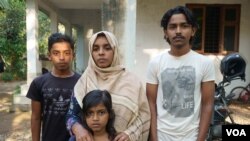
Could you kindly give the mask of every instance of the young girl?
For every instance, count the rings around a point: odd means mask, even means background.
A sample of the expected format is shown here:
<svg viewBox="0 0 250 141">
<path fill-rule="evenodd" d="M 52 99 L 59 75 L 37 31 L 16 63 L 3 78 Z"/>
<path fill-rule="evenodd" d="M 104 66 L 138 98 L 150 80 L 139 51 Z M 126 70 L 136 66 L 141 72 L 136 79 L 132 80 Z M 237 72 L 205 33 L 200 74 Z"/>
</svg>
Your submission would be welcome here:
<svg viewBox="0 0 250 141">
<path fill-rule="evenodd" d="M 83 127 L 86 129 L 93 135 L 94 141 L 113 141 L 116 135 L 116 131 L 114 127 L 115 116 L 114 112 L 112 108 L 112 101 L 111 96 L 109 92 L 105 90 L 93 90 L 86 94 L 86 95 L 82 101 L 83 107 L 82 106 L 83 118 Z M 69 141 L 72 141 L 72 137 L 71 140 Z"/>
</svg>

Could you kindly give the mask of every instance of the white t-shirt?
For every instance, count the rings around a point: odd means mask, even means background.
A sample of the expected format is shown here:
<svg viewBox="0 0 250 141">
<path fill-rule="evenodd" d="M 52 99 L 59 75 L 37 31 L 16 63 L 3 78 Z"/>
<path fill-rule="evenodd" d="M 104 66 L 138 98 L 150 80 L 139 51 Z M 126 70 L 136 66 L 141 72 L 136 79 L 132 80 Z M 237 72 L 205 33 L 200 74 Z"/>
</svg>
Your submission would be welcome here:
<svg viewBox="0 0 250 141">
<path fill-rule="evenodd" d="M 147 75 L 147 83 L 154 84 L 158 84 L 157 103 L 157 133 L 159 141 L 168 141 L 166 140 L 175 141 L 173 140 L 180 141 L 184 140 L 187 141 L 192 141 L 196 140 L 198 133 L 198 129 L 200 117 L 201 99 L 201 82 L 211 81 L 215 80 L 214 63 L 207 57 L 199 54 L 191 50 L 186 54 L 179 57 L 172 56 L 166 51 L 160 54 L 151 60 L 148 66 Z"/>
</svg>

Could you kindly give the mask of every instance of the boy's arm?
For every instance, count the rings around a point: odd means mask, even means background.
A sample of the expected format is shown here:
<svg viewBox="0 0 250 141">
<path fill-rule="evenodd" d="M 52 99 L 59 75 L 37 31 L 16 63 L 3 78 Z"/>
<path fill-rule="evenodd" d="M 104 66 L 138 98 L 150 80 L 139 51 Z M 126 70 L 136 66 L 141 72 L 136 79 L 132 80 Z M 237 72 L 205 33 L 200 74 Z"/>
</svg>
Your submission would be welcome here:
<svg viewBox="0 0 250 141">
<path fill-rule="evenodd" d="M 40 141 L 40 137 L 41 125 L 41 103 L 39 101 L 35 101 L 33 99 L 31 104 L 32 108 L 31 123 L 32 140 L 33 141 Z"/>
<path fill-rule="evenodd" d="M 202 82 L 201 87 L 202 98 L 201 101 L 201 112 L 199 128 L 199 132 L 198 136 L 197 141 L 204 141 L 206 138 L 210 122 L 211 122 L 211 118 L 213 110 L 214 94 L 215 88 L 214 81 L 210 81 L 208 82 Z"/>
<path fill-rule="evenodd" d="M 157 96 L 158 84 L 151 84 L 147 83 L 146 86 L 146 92 L 148 100 L 151 113 L 151 122 L 150 126 L 149 141 L 157 141 L 157 117 L 156 100 Z"/>
</svg>

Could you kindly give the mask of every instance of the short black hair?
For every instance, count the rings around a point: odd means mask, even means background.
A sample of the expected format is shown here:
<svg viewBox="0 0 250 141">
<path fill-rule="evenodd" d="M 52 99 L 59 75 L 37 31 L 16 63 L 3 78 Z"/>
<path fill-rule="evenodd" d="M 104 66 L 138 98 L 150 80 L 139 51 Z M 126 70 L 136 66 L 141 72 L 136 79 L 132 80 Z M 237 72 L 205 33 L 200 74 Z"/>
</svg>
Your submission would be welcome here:
<svg viewBox="0 0 250 141">
<path fill-rule="evenodd" d="M 72 50 L 74 51 L 74 43 L 73 39 L 69 36 L 68 35 L 57 32 L 58 33 L 55 33 L 51 34 L 49 38 L 48 39 L 48 49 L 49 53 L 51 49 L 53 45 L 54 44 L 60 42 L 67 42 L 69 43 Z"/>
<path fill-rule="evenodd" d="M 83 119 L 83 125 L 87 130 L 93 134 L 93 132 L 88 126 L 86 122 L 87 111 L 91 108 L 98 105 L 102 103 L 105 107 L 109 114 L 109 119 L 106 128 L 107 133 L 108 131 L 109 137 L 112 141 L 114 139 L 116 135 L 116 131 L 114 127 L 115 115 L 115 114 L 112 107 L 112 99 L 110 93 L 106 90 L 100 90 L 96 89 L 91 91 L 86 94 L 82 101 L 83 107 L 82 105 Z"/>
<path fill-rule="evenodd" d="M 161 22 L 161 28 L 162 26 L 165 30 L 166 29 L 170 19 L 174 14 L 184 14 L 189 25 L 190 23 L 192 26 L 193 27 L 198 28 L 198 24 L 196 19 L 193 14 L 187 7 L 182 6 L 178 6 L 172 9 L 169 9 L 163 16 Z"/>
</svg>

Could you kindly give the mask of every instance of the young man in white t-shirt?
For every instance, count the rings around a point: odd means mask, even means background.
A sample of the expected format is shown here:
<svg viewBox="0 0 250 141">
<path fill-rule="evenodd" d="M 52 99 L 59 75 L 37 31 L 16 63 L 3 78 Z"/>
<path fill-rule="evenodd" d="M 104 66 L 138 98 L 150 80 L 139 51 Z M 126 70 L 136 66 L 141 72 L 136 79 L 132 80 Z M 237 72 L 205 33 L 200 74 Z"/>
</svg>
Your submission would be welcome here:
<svg viewBox="0 0 250 141">
<path fill-rule="evenodd" d="M 178 6 L 167 11 L 162 18 L 161 25 L 163 27 L 164 37 L 170 45 L 170 50 L 160 54 L 151 60 L 148 66 L 147 75 L 147 82 L 146 89 L 151 112 L 151 118 L 150 141 L 205 141 L 210 122 L 213 109 L 214 82 L 215 78 L 214 65 L 210 59 L 191 50 L 192 46 L 192 40 L 198 27 L 197 23 L 191 12 L 186 7 Z"/>
</svg>

